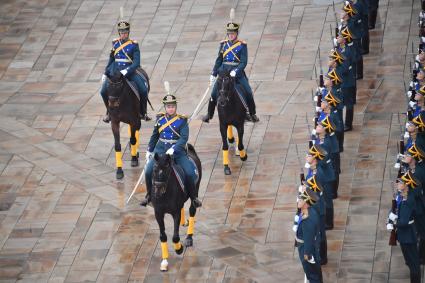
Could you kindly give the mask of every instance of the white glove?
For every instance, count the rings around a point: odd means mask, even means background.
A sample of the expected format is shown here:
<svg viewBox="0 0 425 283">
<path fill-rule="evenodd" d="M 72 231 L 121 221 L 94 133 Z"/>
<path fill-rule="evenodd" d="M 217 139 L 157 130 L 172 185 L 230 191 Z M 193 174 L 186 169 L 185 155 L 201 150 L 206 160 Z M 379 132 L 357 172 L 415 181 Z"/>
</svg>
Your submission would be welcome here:
<svg viewBox="0 0 425 283">
<path fill-rule="evenodd" d="M 124 76 L 128 73 L 127 69 L 124 69 L 120 71 L 123 76 Z"/>
<path fill-rule="evenodd" d="M 303 191 L 303 186 L 301 185 L 298 187 L 298 190 L 301 194 Z"/>
<path fill-rule="evenodd" d="M 102 83 L 106 81 L 107 77 L 105 74 L 102 74 L 102 75 L 101 79 Z"/>
<path fill-rule="evenodd" d="M 409 132 L 407 130 L 404 135 L 404 138 L 409 138 L 410 136 Z"/>
<path fill-rule="evenodd" d="M 214 83 L 215 83 L 217 78 L 215 77 L 217 76 L 210 75 L 210 79 L 209 82 L 210 80 L 210 85 L 214 85 Z"/>
<path fill-rule="evenodd" d="M 174 151 L 174 148 L 172 147 L 170 148 L 166 151 L 167 156 L 168 155 L 173 155 Z"/>
<path fill-rule="evenodd" d="M 297 223 L 298 223 L 299 219 L 299 215 L 295 215 L 294 218 L 294 222 Z"/>
<path fill-rule="evenodd" d="M 152 158 L 153 153 L 148 151 L 147 150 L 145 157 L 147 162 L 148 161 Z"/>
<path fill-rule="evenodd" d="M 231 78 L 232 77 L 235 77 L 236 75 L 236 71 L 234 70 L 233 69 L 230 73 Z"/>
<path fill-rule="evenodd" d="M 322 112 L 322 108 L 318 106 L 316 106 L 316 112 Z"/>
<path fill-rule="evenodd" d="M 316 102 L 318 101 L 318 96 L 316 94 L 313 99 L 315 103 Z"/>
<path fill-rule="evenodd" d="M 409 101 L 409 106 L 413 108 L 416 106 L 416 102 L 412 101 Z"/>
<path fill-rule="evenodd" d="M 392 212 L 391 212 L 388 217 L 391 221 L 395 222 L 397 220 L 398 216 Z"/>
<path fill-rule="evenodd" d="M 312 135 L 316 135 L 316 130 L 314 128 L 311 132 Z"/>
<path fill-rule="evenodd" d="M 307 161 L 304 166 L 306 169 L 309 169 L 311 166 Z"/>
<path fill-rule="evenodd" d="M 400 163 L 398 162 L 396 162 L 394 166 L 395 169 L 399 169 L 400 167 Z"/>
<path fill-rule="evenodd" d="M 333 46 L 336 47 L 338 42 L 337 43 L 337 38 L 333 38 Z"/>
<path fill-rule="evenodd" d="M 295 232 L 296 234 L 298 227 L 298 225 L 293 225 L 292 229 L 294 233 Z"/>
<path fill-rule="evenodd" d="M 394 228 L 393 224 L 389 223 L 386 225 L 387 230 L 391 230 L 390 231 L 394 229 Z"/>
<path fill-rule="evenodd" d="M 406 95 L 407 95 L 408 98 L 411 98 L 412 94 L 412 91 L 407 91 Z"/>
<path fill-rule="evenodd" d="M 315 264 L 316 263 L 314 259 L 314 256 L 312 256 L 311 259 L 310 259 L 306 261 L 312 264 Z"/>
<path fill-rule="evenodd" d="M 412 87 L 413 89 L 414 83 L 412 80 L 409 85 L 409 87 Z"/>
</svg>

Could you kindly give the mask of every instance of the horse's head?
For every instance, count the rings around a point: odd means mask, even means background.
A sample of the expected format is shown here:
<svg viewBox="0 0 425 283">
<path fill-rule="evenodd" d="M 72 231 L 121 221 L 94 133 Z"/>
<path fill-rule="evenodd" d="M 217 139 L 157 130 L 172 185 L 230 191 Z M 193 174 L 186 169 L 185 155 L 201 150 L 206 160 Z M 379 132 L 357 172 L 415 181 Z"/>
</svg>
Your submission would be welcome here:
<svg viewBox="0 0 425 283">
<path fill-rule="evenodd" d="M 107 78 L 108 82 L 108 86 L 107 93 L 109 102 L 109 106 L 111 109 L 120 107 L 119 106 L 119 102 L 121 93 L 122 93 L 122 89 L 124 85 L 124 77 L 119 70 L 115 69 L 113 71 L 109 72 L 106 73 Z"/>
<path fill-rule="evenodd" d="M 230 72 L 228 71 L 221 71 L 219 74 L 217 81 L 218 85 L 218 92 L 219 92 L 217 101 L 218 105 L 222 106 L 223 107 L 229 102 L 233 93 L 235 89 L 234 88 L 235 79 L 234 78 L 230 76 Z"/>
<path fill-rule="evenodd" d="M 172 161 L 173 161 L 171 156 L 167 154 L 160 154 L 154 153 L 154 163 L 152 177 L 153 191 L 153 195 L 157 198 L 161 197 L 166 191 L 172 168 Z"/>
</svg>

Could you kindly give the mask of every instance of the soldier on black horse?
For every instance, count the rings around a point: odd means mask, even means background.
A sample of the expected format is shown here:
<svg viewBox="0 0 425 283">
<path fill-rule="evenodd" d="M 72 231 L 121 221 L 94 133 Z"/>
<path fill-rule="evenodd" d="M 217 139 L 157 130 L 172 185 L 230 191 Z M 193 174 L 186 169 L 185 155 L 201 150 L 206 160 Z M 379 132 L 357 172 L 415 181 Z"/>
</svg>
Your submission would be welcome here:
<svg viewBox="0 0 425 283">
<path fill-rule="evenodd" d="M 119 71 L 125 78 L 134 92 L 138 96 L 140 104 L 140 118 L 146 120 L 146 121 L 151 120 L 147 115 L 147 111 L 148 93 L 150 88 L 149 83 L 149 79 L 145 71 L 140 66 L 140 50 L 137 41 L 129 39 L 130 25 L 127 21 L 120 21 L 118 24 L 118 28 L 119 38 L 112 40 L 112 48 L 108 63 L 102 76 L 102 87 L 100 93 L 106 107 L 107 111 L 103 121 L 107 123 L 110 121 L 109 105 L 107 91 L 109 84 L 107 77 L 115 75 L 113 74 Z"/>
</svg>

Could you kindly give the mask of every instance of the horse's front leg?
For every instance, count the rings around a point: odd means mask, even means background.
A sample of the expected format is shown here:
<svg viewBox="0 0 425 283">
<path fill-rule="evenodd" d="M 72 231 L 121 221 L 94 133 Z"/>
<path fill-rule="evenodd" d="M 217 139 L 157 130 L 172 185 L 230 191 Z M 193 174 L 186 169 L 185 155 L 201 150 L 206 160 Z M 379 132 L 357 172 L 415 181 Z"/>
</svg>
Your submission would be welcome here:
<svg viewBox="0 0 425 283">
<path fill-rule="evenodd" d="M 139 131 L 137 130 L 135 125 L 129 125 L 130 135 L 130 139 L 131 157 L 131 165 L 132 167 L 136 167 L 139 165 L 138 154 L 138 147 L 139 135 Z"/>
<path fill-rule="evenodd" d="M 189 223 L 187 231 L 187 236 L 185 242 L 186 247 L 194 246 L 193 245 L 193 240 L 194 228 L 195 220 L 196 208 L 195 208 L 192 203 L 189 209 Z"/>
<path fill-rule="evenodd" d="M 225 175 L 230 175 L 231 173 L 231 171 L 228 165 L 229 163 L 228 145 L 227 140 L 227 130 L 228 128 L 226 124 L 220 123 L 220 131 L 222 139 L 223 160 L 223 162 Z"/>
<path fill-rule="evenodd" d="M 238 148 L 240 157 L 242 161 L 246 161 L 248 157 L 245 149 L 244 148 L 243 141 L 244 129 L 244 125 L 243 122 L 240 126 L 239 124 L 237 128 L 238 136 Z"/>
<path fill-rule="evenodd" d="M 155 211 L 155 217 L 160 229 L 160 236 L 161 246 L 162 260 L 160 266 L 160 270 L 163 271 L 167 271 L 168 269 L 168 259 L 169 255 L 168 253 L 167 236 L 165 232 L 164 215 L 164 213 Z"/>
<path fill-rule="evenodd" d="M 117 179 L 121 179 L 125 176 L 124 175 L 122 168 L 123 164 L 122 160 L 122 156 L 120 140 L 120 136 L 119 121 L 112 120 L 111 123 L 111 127 L 114 137 L 114 146 L 115 152 L 116 166 L 117 168 L 116 173 L 116 177 Z"/>
<path fill-rule="evenodd" d="M 180 255 L 181 254 L 183 253 L 184 248 L 180 241 L 179 232 L 180 222 L 181 214 L 181 210 L 174 214 L 173 215 L 174 225 L 173 242 L 174 248 L 176 253 Z"/>
</svg>

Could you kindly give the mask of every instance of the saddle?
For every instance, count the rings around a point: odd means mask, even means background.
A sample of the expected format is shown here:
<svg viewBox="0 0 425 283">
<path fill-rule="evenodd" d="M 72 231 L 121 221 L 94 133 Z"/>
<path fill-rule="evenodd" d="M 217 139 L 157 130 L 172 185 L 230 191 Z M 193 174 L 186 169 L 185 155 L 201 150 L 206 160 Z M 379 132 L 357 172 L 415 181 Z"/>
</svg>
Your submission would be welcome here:
<svg viewBox="0 0 425 283">
<path fill-rule="evenodd" d="M 174 175 L 175 175 L 180 188 L 186 195 L 187 193 L 185 189 L 185 174 L 183 169 L 177 164 L 173 162 L 172 168 L 173 170 Z"/>
</svg>

